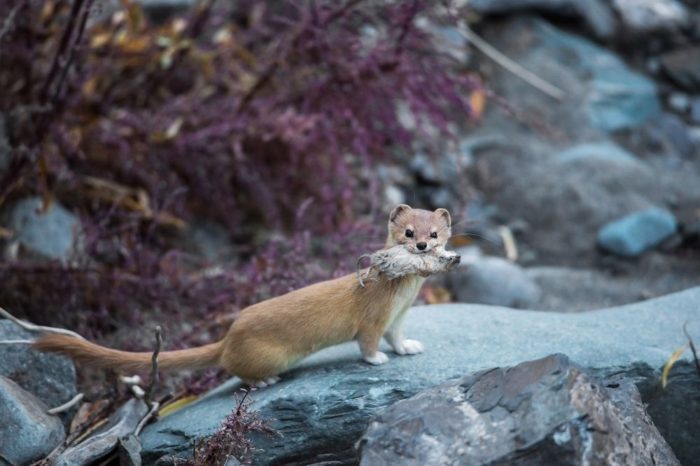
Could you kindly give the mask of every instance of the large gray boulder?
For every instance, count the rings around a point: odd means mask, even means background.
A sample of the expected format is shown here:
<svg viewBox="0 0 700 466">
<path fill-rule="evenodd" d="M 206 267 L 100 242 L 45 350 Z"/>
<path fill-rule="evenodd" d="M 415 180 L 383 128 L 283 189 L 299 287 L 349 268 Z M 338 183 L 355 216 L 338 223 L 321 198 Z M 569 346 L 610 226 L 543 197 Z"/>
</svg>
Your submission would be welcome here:
<svg viewBox="0 0 700 466">
<path fill-rule="evenodd" d="M 50 407 L 56 407 L 70 400 L 76 393 L 76 374 L 74 366 L 70 359 L 58 355 L 43 353 L 33 350 L 28 344 L 0 344 L 0 375 L 9 378 L 21 387 L 36 396 Z M 0 320 L 0 340 L 31 340 L 37 336 L 25 330 L 8 320 Z"/>
<path fill-rule="evenodd" d="M 256 410 L 284 437 L 255 437 L 255 446 L 264 450 L 256 453 L 255 464 L 292 464 L 300 462 L 338 461 L 340 465 L 356 461 L 354 445 L 366 428 L 369 418 L 380 409 L 413 395 L 424 389 L 465 374 L 493 367 L 506 367 L 554 353 L 564 353 L 584 367 L 620 369 L 640 362 L 658 368 L 684 340 L 682 326 L 685 321 L 697 321 L 700 316 L 700 287 L 657 299 L 625 306 L 578 314 L 516 310 L 492 306 L 459 304 L 423 306 L 412 309 L 407 319 L 407 336 L 421 340 L 427 345 L 425 353 L 409 357 L 392 356 L 386 365 L 371 367 L 361 362 L 357 344 L 349 343 L 327 349 L 315 354 L 284 375 L 277 385 L 251 393 L 252 409 Z M 236 405 L 234 395 L 241 385 L 236 377 L 191 405 L 147 427 L 142 434 L 144 460 L 147 465 L 165 455 L 190 456 L 193 443 L 213 433 Z M 700 332 L 700 328 L 690 327 L 691 332 Z"/>
<path fill-rule="evenodd" d="M 637 389 L 632 381 L 626 380 L 606 384 L 572 362 L 564 355 L 553 355 L 507 368 L 495 368 L 481 371 L 424 391 L 409 399 L 396 403 L 373 420 L 360 442 L 362 466 L 427 465 L 467 465 L 472 466 L 502 464 L 522 466 L 572 466 L 595 465 L 680 466 L 679 462 L 646 413 Z"/>
<path fill-rule="evenodd" d="M 65 437 L 64 428 L 59 418 L 46 413 L 48 407 L 40 400 L 7 378 L 0 376 L 0 465 L 18 466 L 25 465 L 42 458 L 49 454 Z"/>
</svg>

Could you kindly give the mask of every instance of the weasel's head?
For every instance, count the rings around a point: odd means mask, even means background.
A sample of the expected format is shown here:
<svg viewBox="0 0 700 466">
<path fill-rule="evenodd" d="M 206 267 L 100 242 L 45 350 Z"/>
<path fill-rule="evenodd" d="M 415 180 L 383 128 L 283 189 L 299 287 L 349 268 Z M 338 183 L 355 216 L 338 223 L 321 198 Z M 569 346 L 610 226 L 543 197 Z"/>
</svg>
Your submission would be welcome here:
<svg viewBox="0 0 700 466">
<path fill-rule="evenodd" d="M 437 247 L 444 247 L 451 235 L 451 218 L 449 213 L 445 208 L 440 208 L 432 212 L 427 210 L 414 209 L 407 205 L 401 204 L 393 209 L 389 217 L 387 247 L 398 245 L 405 245 L 408 250 L 413 253 L 424 253 L 432 250 Z"/>
</svg>

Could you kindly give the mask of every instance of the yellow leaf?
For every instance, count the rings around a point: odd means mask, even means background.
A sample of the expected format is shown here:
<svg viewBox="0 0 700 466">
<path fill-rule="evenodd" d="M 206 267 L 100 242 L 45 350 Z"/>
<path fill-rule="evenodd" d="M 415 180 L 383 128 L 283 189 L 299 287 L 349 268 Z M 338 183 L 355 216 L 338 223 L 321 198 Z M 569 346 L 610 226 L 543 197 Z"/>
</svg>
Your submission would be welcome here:
<svg viewBox="0 0 700 466">
<path fill-rule="evenodd" d="M 110 40 L 112 35 L 111 32 L 103 32 L 96 35 L 92 37 L 90 44 L 91 48 L 99 48 L 107 44 Z"/>
<path fill-rule="evenodd" d="M 684 344 L 684 345 L 675 350 L 664 366 L 661 379 L 662 384 L 662 388 L 666 388 L 668 381 L 668 376 L 671 369 L 676 362 L 677 362 L 688 347 L 688 344 Z"/>
<path fill-rule="evenodd" d="M 478 118 L 482 116 L 486 103 L 486 95 L 484 91 L 480 90 L 476 90 L 471 93 L 470 98 L 470 104 L 474 118 Z"/>
<path fill-rule="evenodd" d="M 173 413 L 190 404 L 198 399 L 199 397 L 195 395 L 190 395 L 179 399 L 169 404 L 162 408 L 159 412 L 159 416 L 163 417 Z"/>
</svg>

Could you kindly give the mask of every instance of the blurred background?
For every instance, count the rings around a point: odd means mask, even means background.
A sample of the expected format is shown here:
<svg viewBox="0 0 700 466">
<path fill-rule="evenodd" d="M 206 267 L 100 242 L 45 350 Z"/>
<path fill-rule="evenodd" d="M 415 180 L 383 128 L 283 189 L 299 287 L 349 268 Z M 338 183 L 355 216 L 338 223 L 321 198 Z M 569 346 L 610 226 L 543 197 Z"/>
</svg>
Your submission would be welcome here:
<svg viewBox="0 0 700 466">
<path fill-rule="evenodd" d="M 577 312 L 646 299 L 698 285 L 700 272 L 700 4 L 693 0 L 581 0 L 361 1 L 13 0 L 0 6 L 0 305 L 31 322 L 67 327 L 107 345 L 150 350 L 154 325 L 164 325 L 167 348 L 190 346 L 219 338 L 240 308 L 295 288 L 352 271 L 358 256 L 383 246 L 387 213 L 397 202 L 428 209 L 446 207 L 453 216 L 453 247 L 463 254 L 464 268 L 430 281 L 421 294 L 422 302 L 476 302 L 522 308 Z"/>
</svg>

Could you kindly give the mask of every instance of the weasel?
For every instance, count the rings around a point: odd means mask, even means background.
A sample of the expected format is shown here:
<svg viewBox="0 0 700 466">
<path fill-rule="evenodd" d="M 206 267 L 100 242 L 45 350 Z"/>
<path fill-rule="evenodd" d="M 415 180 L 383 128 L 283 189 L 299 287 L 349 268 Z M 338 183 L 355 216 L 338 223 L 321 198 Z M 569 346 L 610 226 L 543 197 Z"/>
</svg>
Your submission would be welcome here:
<svg viewBox="0 0 700 466">
<path fill-rule="evenodd" d="M 194 369 L 220 366 L 249 385 L 264 386 L 277 382 L 281 373 L 306 356 L 323 348 L 351 340 L 358 342 L 364 361 L 374 365 L 385 364 L 389 357 L 378 349 L 383 336 L 397 355 L 411 355 L 423 352 L 425 346 L 419 341 L 405 338 L 402 330 L 405 313 L 417 296 L 425 278 L 416 274 L 390 279 L 384 276 L 360 286 L 354 273 L 339 278 L 318 283 L 251 305 L 241 311 L 221 341 L 195 348 L 160 352 L 159 367 L 163 369 Z M 401 203 L 393 209 L 389 216 L 386 248 L 402 245 L 411 253 L 420 254 L 443 248 L 451 235 L 451 220 L 449 212 L 443 208 L 432 211 L 416 209 Z M 148 352 L 128 352 L 111 349 L 69 335 L 49 334 L 38 339 L 33 346 L 42 351 L 62 353 L 79 363 L 123 371 L 136 371 L 150 368 L 152 354 Z"/>
</svg>

